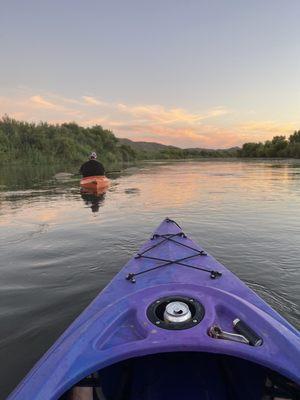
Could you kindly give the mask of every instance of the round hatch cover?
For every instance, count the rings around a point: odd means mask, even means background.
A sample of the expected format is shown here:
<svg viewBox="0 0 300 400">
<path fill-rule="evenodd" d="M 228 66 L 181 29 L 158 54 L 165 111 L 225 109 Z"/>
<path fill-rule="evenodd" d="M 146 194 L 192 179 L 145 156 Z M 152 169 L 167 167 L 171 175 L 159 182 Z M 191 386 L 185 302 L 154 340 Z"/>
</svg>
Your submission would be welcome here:
<svg viewBox="0 0 300 400">
<path fill-rule="evenodd" d="M 152 323 L 159 327 L 164 329 L 175 330 L 188 329 L 198 324 L 203 319 L 205 312 L 203 305 L 194 299 L 193 298 L 177 296 L 171 296 L 158 299 L 149 306 L 147 310 L 147 316 Z"/>
</svg>

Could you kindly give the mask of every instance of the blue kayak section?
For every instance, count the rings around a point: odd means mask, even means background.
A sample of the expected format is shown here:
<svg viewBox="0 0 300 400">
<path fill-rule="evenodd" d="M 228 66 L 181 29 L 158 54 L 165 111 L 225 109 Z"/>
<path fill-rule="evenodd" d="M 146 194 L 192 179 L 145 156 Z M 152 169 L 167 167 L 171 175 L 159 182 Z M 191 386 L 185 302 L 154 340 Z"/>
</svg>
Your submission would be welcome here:
<svg viewBox="0 0 300 400">
<path fill-rule="evenodd" d="M 224 388 L 224 381 L 218 373 L 220 364 L 226 360 L 233 365 L 235 360 L 239 361 L 238 367 L 233 366 L 229 371 L 236 371 L 236 377 L 243 368 L 248 368 L 249 383 L 262 381 L 264 369 L 275 372 L 300 385 L 300 333 L 226 268 L 182 232 L 181 228 L 172 220 L 166 219 L 158 227 L 151 238 L 125 266 L 39 361 L 11 395 L 9 400 L 44 400 L 57 399 L 78 382 L 90 374 L 100 371 L 104 374 L 126 360 L 138 360 L 135 364 L 136 372 L 133 376 L 147 388 L 146 380 L 137 377 L 141 374 L 160 372 L 155 379 L 149 376 L 149 383 L 157 378 L 157 385 L 148 385 L 154 394 L 147 398 L 132 394 L 131 399 L 145 398 L 161 399 L 165 398 L 155 396 L 155 391 L 161 388 L 164 371 L 170 371 L 165 376 L 165 389 L 173 390 L 172 383 L 167 381 L 172 371 L 172 354 L 182 353 L 182 365 L 187 365 L 175 373 L 181 375 L 188 381 L 185 369 L 201 362 L 200 354 L 206 355 L 207 370 L 204 366 L 201 373 L 211 375 L 215 370 L 215 380 L 207 379 L 207 386 L 201 390 L 224 394 L 198 398 L 232 398 Z M 160 299 L 169 297 L 187 298 L 200 304 L 203 309 L 202 317 L 193 319 L 195 325 L 184 329 L 164 329 L 149 319 L 149 306 Z M 256 347 L 232 341 L 213 338 L 208 333 L 209 329 L 216 324 L 226 331 L 233 332 L 233 321 L 237 318 L 247 323 L 262 340 L 262 345 Z M 175 396 L 166 398 L 194 398 L 194 397 Z M 156 366 L 149 369 L 149 362 Z M 243 390 L 238 385 L 235 390 Z M 219 362 L 219 356 L 224 357 Z"/>
</svg>

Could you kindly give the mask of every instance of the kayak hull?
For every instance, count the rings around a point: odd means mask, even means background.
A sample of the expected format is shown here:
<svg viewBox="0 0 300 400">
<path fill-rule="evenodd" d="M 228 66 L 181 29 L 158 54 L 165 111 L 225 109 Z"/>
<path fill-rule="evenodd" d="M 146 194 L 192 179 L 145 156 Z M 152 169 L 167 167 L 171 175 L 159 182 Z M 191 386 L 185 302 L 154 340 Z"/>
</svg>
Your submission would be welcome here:
<svg viewBox="0 0 300 400">
<path fill-rule="evenodd" d="M 128 360 L 157 354 L 174 353 L 191 353 L 217 355 L 245 361 L 280 374 L 300 385 L 300 339 L 299 332 L 221 264 L 183 234 L 181 228 L 171 220 L 166 219 L 158 228 L 153 236 L 125 266 L 49 350 L 8 399 L 57 399 L 80 380 L 92 373 Z M 205 310 L 202 319 L 189 329 L 177 330 L 163 329 L 151 321 L 148 314 L 150 305 L 165 297 L 188 298 L 200 303 Z M 233 332 L 232 321 L 238 317 L 254 329 L 263 341 L 263 345 L 256 347 L 232 341 L 212 338 L 208 334 L 210 327 L 217 324 L 227 331 Z M 212 272 L 221 274 L 214 278 Z"/>
<path fill-rule="evenodd" d="M 91 177 L 86 177 L 81 179 L 80 181 L 80 185 L 82 189 L 92 192 L 99 192 L 99 193 L 109 187 L 110 181 L 106 176 L 89 176 Z"/>
</svg>

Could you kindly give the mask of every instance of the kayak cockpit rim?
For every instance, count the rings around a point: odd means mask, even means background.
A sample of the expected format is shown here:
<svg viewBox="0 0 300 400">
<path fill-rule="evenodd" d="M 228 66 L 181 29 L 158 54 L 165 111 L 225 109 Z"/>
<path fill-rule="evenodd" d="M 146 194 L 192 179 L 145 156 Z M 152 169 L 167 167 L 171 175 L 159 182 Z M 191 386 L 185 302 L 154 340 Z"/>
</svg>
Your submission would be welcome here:
<svg viewBox="0 0 300 400">
<path fill-rule="evenodd" d="M 197 400 L 206 393 L 210 393 L 210 398 L 247 400 L 256 399 L 261 400 L 279 398 L 292 400 L 299 399 L 299 386 L 276 372 L 253 362 L 235 357 L 219 354 L 181 351 L 181 352 L 160 353 L 126 359 L 89 374 L 71 387 L 65 393 L 59 397 L 59 400 L 73 400 L 72 391 L 78 395 L 80 388 L 91 388 L 89 395 L 95 397 L 83 397 L 84 400 L 91 400 L 95 399 L 104 400 L 132 399 L 147 400 L 151 398 L 158 400 L 173 399 L 180 400 L 185 393 L 189 400 Z M 179 379 L 174 381 L 174 375 Z"/>
</svg>

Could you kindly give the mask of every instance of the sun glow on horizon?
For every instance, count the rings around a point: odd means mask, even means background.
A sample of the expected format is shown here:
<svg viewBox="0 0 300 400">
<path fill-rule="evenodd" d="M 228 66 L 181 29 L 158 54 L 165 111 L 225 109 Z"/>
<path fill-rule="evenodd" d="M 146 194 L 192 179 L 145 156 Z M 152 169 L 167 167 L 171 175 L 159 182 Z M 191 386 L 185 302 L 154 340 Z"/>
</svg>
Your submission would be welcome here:
<svg viewBox="0 0 300 400">
<path fill-rule="evenodd" d="M 17 119 L 38 122 L 43 121 L 51 123 L 75 122 L 84 126 L 101 125 L 106 129 L 112 130 L 117 137 L 130 139 L 136 141 L 156 142 L 168 145 L 172 145 L 184 148 L 192 147 L 213 148 L 225 148 L 239 146 L 246 142 L 253 141 L 264 141 L 276 135 L 288 135 L 300 127 L 300 121 L 282 123 L 270 120 L 261 120 L 247 119 L 243 113 L 219 105 L 206 110 L 190 111 L 181 107 L 169 108 L 159 104 L 146 104 L 134 105 L 116 102 L 109 102 L 94 96 L 83 95 L 78 98 L 68 98 L 55 93 L 33 93 L 29 90 L 23 91 L 12 96 L 0 96 L 0 116 L 5 114 Z"/>
</svg>

